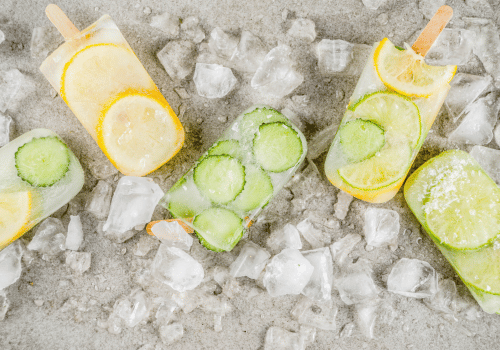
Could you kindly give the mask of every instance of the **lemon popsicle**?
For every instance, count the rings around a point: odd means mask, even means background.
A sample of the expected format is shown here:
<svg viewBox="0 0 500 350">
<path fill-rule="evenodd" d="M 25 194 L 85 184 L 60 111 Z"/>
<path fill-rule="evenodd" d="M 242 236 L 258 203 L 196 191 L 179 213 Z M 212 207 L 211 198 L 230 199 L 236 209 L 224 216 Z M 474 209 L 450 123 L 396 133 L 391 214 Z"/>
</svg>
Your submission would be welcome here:
<svg viewBox="0 0 500 350">
<path fill-rule="evenodd" d="M 491 313 L 500 313 L 500 189 L 469 153 L 457 150 L 450 150 L 442 153 L 423 164 L 408 179 L 404 188 L 404 196 L 410 208 L 439 249 L 448 260 L 484 311 Z"/>
<path fill-rule="evenodd" d="M 244 233 L 245 229 L 279 190 L 283 187 L 303 161 L 307 152 L 306 140 L 298 128 L 279 112 L 267 106 L 254 106 L 244 112 L 226 130 L 222 136 L 166 194 L 162 203 L 172 215 L 194 230 L 200 241 L 206 248 L 216 251 L 229 251 L 236 245 Z"/>
<path fill-rule="evenodd" d="M 66 22 L 72 25 L 56 6 L 55 13 L 67 20 L 62 26 L 55 24 L 65 37 L 66 42 L 57 49 L 42 63 L 40 70 L 63 99 L 110 160 L 121 173 L 131 176 L 143 176 L 157 169 L 177 153 L 182 146 L 184 139 L 184 131 L 179 120 L 110 17 L 106 14 L 89 27 L 79 33 L 76 29 L 64 33 Z M 49 16 L 55 5 L 49 5 L 47 12 Z"/>
<path fill-rule="evenodd" d="M 2 165 L 0 169 L 0 250 L 19 237 L 39 222 L 70 201 L 83 187 L 84 179 L 84 173 L 78 160 L 67 146 L 54 132 L 44 129 L 35 129 L 19 137 L 0 149 L 0 161 Z"/>
<path fill-rule="evenodd" d="M 413 48 L 406 45 L 404 49 L 396 46 L 386 38 L 374 44 L 372 52 L 350 99 L 349 104 L 328 153 L 325 165 L 326 175 L 332 184 L 357 198 L 370 202 L 378 203 L 387 201 L 395 195 L 403 183 L 406 175 L 444 101 L 450 87 L 449 83 L 453 77 L 457 66 L 430 66 L 424 63 L 425 51 L 422 55 L 414 51 L 416 43 Z"/>
</svg>

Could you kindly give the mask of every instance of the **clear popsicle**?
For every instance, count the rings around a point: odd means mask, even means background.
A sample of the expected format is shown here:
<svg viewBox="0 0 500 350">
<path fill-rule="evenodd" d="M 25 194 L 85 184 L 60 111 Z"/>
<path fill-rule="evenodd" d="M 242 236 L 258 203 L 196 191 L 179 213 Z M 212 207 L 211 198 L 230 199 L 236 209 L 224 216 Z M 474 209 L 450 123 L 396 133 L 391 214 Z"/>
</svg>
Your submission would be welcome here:
<svg viewBox="0 0 500 350">
<path fill-rule="evenodd" d="M 0 149 L 0 161 L 2 165 L 0 169 L 0 250 L 4 247 L 22 235 L 43 219 L 50 215 L 67 203 L 82 189 L 84 181 L 84 173 L 78 160 L 57 134 L 49 130 L 43 129 L 35 129 L 19 137 Z"/>
<path fill-rule="evenodd" d="M 72 24 L 56 5 L 48 5 L 47 14 L 65 37 L 66 42 L 57 49 L 42 63 L 40 70 L 60 95 L 113 164 L 123 174 L 131 176 L 143 176 L 157 169 L 175 155 L 181 149 L 184 139 L 184 131 L 179 120 L 110 17 L 106 15 L 80 33 L 76 28 L 69 28 Z M 62 17 L 64 21 L 63 25 L 56 21 Z"/>
<path fill-rule="evenodd" d="M 430 47 L 428 42 L 420 38 L 426 35 L 438 35 L 435 21 L 431 21 L 411 49 L 409 45 L 404 49 L 395 46 L 386 38 L 373 46 L 372 52 L 349 102 L 348 106 L 327 156 L 325 167 L 326 175 L 332 184 L 357 198 L 370 202 L 378 203 L 387 201 L 395 195 L 403 183 L 407 173 L 438 113 L 450 88 L 449 84 L 456 70 L 456 66 L 427 66 L 424 61 L 425 54 Z M 443 6 L 443 10 L 452 11 L 449 7 Z M 443 28 L 449 18 L 443 24 L 438 22 Z M 435 17 L 441 14 L 439 10 Z M 444 14 L 452 16 L 449 12 Z"/>
<path fill-rule="evenodd" d="M 230 251 L 239 241 L 245 230 L 262 209 L 285 184 L 304 160 L 307 149 L 305 137 L 285 116 L 270 107 L 262 106 L 254 106 L 242 113 L 211 148 L 201 156 L 198 161 L 168 192 L 161 203 L 177 218 L 193 229 L 204 246 L 215 251 Z"/>
</svg>

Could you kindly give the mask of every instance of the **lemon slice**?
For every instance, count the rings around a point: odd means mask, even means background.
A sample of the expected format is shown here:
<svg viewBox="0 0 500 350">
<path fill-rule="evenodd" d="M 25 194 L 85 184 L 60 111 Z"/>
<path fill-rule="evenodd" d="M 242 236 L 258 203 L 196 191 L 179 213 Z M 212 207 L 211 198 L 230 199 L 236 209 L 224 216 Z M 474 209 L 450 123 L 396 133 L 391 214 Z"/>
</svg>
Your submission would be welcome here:
<svg viewBox="0 0 500 350">
<path fill-rule="evenodd" d="M 93 137 L 96 137 L 95 128 L 101 111 L 110 100 L 114 99 L 116 95 L 130 89 L 142 91 L 156 90 L 156 86 L 135 55 L 130 49 L 113 44 L 94 44 L 86 47 L 75 54 L 65 65 L 61 80 L 61 96 Z"/>
<path fill-rule="evenodd" d="M 449 83 L 452 79 L 456 71 L 457 67 L 452 65 L 442 66 L 433 66 L 427 65 L 424 61 L 424 57 L 416 53 L 408 46 L 405 51 L 397 49 L 389 39 L 386 38 L 381 41 L 374 54 L 374 61 L 376 70 L 378 75 L 384 84 L 390 88 L 406 96 L 427 97 L 435 93 L 443 86 Z"/>
<path fill-rule="evenodd" d="M 1 249 L 8 244 L 23 234 L 28 229 L 28 223 L 31 211 L 31 194 L 28 190 L 22 192 L 4 193 L 0 193 L 0 249 Z"/>
<path fill-rule="evenodd" d="M 102 113 L 97 129 L 97 143 L 110 160 L 123 174 L 133 176 L 143 176 L 155 170 L 169 160 L 182 146 L 184 139 L 184 132 L 182 126 L 175 114 L 161 95 L 156 98 L 151 96 L 138 93 L 131 93 L 127 92 L 118 96 L 114 102 L 106 109 Z"/>
</svg>

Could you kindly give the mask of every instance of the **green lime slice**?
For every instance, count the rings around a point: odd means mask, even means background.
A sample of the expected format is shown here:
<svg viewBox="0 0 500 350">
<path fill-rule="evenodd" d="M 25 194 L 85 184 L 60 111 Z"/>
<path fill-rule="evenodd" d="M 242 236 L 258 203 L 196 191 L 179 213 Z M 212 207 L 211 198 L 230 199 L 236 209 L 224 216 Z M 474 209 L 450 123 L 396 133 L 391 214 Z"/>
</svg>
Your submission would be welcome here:
<svg viewBox="0 0 500 350">
<path fill-rule="evenodd" d="M 411 162 L 411 157 L 412 153 L 410 147 L 406 144 L 385 147 L 379 152 L 370 158 L 360 162 L 346 165 L 338 170 L 340 177 L 348 184 L 352 187 L 363 190 L 376 190 L 388 186 L 397 181 L 406 174 Z"/>
<path fill-rule="evenodd" d="M 425 220 L 431 234 L 441 244 L 449 248 L 463 250 L 477 249 L 492 242 L 500 234 L 500 189 L 478 166 L 467 165 L 454 171 L 449 171 L 435 186 L 430 189 L 429 197 L 424 206 Z"/>
<path fill-rule="evenodd" d="M 384 130 L 374 122 L 361 119 L 356 119 L 346 123 L 340 128 L 339 133 L 340 142 L 343 151 L 351 162 L 358 162 L 373 156 L 383 147 L 385 143 Z"/>
<path fill-rule="evenodd" d="M 393 143 L 400 143 L 406 141 L 412 149 L 416 147 L 420 139 L 422 126 L 421 119 L 418 107 L 408 98 L 396 93 L 395 92 L 377 92 L 367 95 L 349 109 L 353 111 L 350 117 L 371 121 L 381 126 L 385 133 L 386 142 L 390 144 Z"/>
</svg>

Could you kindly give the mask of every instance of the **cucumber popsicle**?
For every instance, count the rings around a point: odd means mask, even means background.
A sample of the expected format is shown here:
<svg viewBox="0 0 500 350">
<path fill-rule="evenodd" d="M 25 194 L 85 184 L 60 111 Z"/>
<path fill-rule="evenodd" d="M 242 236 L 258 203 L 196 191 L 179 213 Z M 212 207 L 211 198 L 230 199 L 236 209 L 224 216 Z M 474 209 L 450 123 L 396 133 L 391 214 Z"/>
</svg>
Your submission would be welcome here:
<svg viewBox="0 0 500 350">
<path fill-rule="evenodd" d="M 200 157 L 196 163 L 167 193 L 161 202 L 175 218 L 180 219 L 194 230 L 201 242 L 206 248 L 216 251 L 229 251 L 235 246 L 243 235 L 245 229 L 279 190 L 283 187 L 303 161 L 307 152 L 307 147 L 305 138 L 298 128 L 291 123 L 284 115 L 272 108 L 265 106 L 253 106 L 241 114 L 226 130 L 217 142 Z"/>
</svg>

